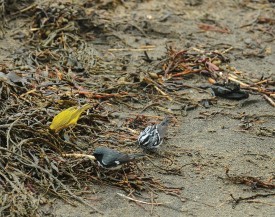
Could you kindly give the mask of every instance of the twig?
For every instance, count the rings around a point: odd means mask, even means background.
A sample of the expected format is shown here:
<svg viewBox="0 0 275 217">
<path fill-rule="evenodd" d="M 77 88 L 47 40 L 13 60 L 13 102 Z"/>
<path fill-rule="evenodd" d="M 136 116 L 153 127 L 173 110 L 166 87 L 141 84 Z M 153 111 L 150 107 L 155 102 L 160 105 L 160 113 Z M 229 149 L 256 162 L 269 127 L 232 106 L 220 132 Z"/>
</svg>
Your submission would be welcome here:
<svg viewBox="0 0 275 217">
<path fill-rule="evenodd" d="M 269 189 L 275 189 L 275 185 L 271 183 L 262 181 L 257 178 L 249 176 L 230 176 L 229 173 L 229 168 L 226 168 L 226 175 L 229 180 L 236 184 L 243 184 L 254 187 Z"/>
<path fill-rule="evenodd" d="M 67 157 L 82 158 L 87 158 L 91 160 L 95 160 L 95 157 L 92 155 L 83 154 L 75 153 L 71 153 L 67 154 L 62 154 L 63 157 Z"/>
<path fill-rule="evenodd" d="M 257 200 L 247 200 L 248 203 L 260 203 L 272 206 L 275 206 L 275 203 L 269 203 Z"/>
<path fill-rule="evenodd" d="M 11 16 L 15 16 L 16 15 L 27 11 L 32 9 L 36 7 L 38 5 L 35 3 L 31 5 L 16 12 L 11 15 Z"/>
<path fill-rule="evenodd" d="M 246 24 L 240 26 L 239 28 L 241 28 L 246 27 L 251 25 L 257 21 L 260 15 L 261 10 L 258 10 L 258 12 L 256 16 L 253 20 Z"/>
<path fill-rule="evenodd" d="M 149 48 L 138 48 L 134 49 L 128 48 L 121 48 L 119 49 L 108 49 L 109 52 L 116 51 L 126 51 L 139 52 L 148 51 L 152 51 L 155 49 Z"/>
<path fill-rule="evenodd" d="M 233 49 L 235 48 L 231 46 L 232 47 L 230 47 L 227 49 L 221 52 L 221 54 L 224 54 L 228 52 Z"/>
<path fill-rule="evenodd" d="M 143 112 L 150 107 L 155 106 L 161 105 L 158 103 L 151 103 L 147 105 L 143 108 L 142 109 L 140 112 L 141 114 Z"/>
<path fill-rule="evenodd" d="M 264 84 L 262 83 L 267 83 L 271 80 L 268 79 L 266 79 L 255 83 L 255 85 Z"/>
<path fill-rule="evenodd" d="M 246 197 L 240 197 L 236 199 L 233 195 L 234 194 L 230 194 L 230 195 L 234 202 L 233 207 L 234 209 L 238 203 L 239 204 L 242 201 L 252 202 L 250 201 L 252 200 L 259 197 L 265 197 L 274 196 L 275 194 L 275 193 L 271 193 L 269 194 L 256 194 L 252 196 Z"/>
<path fill-rule="evenodd" d="M 263 96 L 267 101 L 268 103 L 274 107 L 275 107 L 275 102 L 269 97 L 265 94 L 263 94 Z"/>
<path fill-rule="evenodd" d="M 237 83 L 238 83 L 244 87 L 249 87 L 252 88 L 247 84 L 242 82 L 234 78 L 236 76 L 232 77 L 234 76 L 230 74 L 229 75 L 228 79 Z M 258 88 L 253 88 L 254 90 L 258 90 Z"/>
<path fill-rule="evenodd" d="M 139 200 L 132 198 L 120 193 L 118 193 L 116 194 L 126 199 L 136 202 L 149 205 L 162 205 L 170 203 L 171 202 L 161 203 L 147 202 Z"/>
<path fill-rule="evenodd" d="M 18 122 L 18 120 L 22 117 L 20 117 L 17 119 L 12 123 L 10 125 L 8 129 L 6 134 L 7 134 L 6 140 L 7 144 L 7 149 L 9 149 L 9 144 L 10 140 L 13 142 L 11 139 L 10 134 L 11 129 L 12 129 L 16 122 Z"/>
<path fill-rule="evenodd" d="M 168 100 L 172 101 L 172 98 L 167 94 L 159 88 L 158 87 L 154 85 L 154 88 L 159 92 L 160 92 L 161 95 L 165 96 Z"/>
</svg>

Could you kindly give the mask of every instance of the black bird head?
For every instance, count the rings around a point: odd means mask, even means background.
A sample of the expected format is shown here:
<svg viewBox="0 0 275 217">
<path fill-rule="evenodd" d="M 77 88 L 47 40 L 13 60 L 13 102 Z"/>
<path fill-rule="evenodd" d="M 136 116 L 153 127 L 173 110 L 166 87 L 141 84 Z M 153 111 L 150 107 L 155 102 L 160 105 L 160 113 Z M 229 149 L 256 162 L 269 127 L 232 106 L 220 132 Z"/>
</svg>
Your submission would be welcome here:
<svg viewBox="0 0 275 217">
<path fill-rule="evenodd" d="M 96 160 L 101 161 L 103 158 L 103 156 L 106 151 L 105 149 L 108 149 L 103 147 L 99 147 L 97 148 L 96 148 L 94 152 L 93 153 L 93 154 L 96 159 Z"/>
</svg>

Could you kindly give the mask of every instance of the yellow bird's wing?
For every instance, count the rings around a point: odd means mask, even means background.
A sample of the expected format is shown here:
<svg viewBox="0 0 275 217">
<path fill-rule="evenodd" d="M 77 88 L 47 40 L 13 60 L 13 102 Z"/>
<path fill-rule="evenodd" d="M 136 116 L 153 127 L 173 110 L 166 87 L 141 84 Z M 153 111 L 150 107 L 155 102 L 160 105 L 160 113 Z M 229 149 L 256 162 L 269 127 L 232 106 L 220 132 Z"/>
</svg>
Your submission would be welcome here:
<svg viewBox="0 0 275 217">
<path fill-rule="evenodd" d="M 85 105 L 77 109 L 78 110 L 73 113 L 75 114 L 72 114 L 71 118 L 68 124 L 70 125 L 74 125 L 77 124 L 78 119 L 79 119 L 81 114 L 85 111 L 91 107 L 91 105 L 89 104 L 85 104 Z"/>
<path fill-rule="evenodd" d="M 56 131 L 56 132 L 66 127 L 71 120 L 72 119 L 72 115 L 76 113 L 78 110 L 77 106 L 74 106 L 62 111 L 54 117 L 52 122 L 50 126 L 50 129 Z"/>
</svg>

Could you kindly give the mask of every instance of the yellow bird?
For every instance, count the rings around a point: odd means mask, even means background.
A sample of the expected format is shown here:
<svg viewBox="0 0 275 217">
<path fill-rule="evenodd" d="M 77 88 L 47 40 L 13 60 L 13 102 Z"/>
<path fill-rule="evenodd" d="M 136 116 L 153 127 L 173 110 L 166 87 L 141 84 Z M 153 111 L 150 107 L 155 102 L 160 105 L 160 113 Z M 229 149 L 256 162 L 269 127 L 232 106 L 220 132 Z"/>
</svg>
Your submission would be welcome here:
<svg viewBox="0 0 275 217">
<path fill-rule="evenodd" d="M 82 113 L 86 110 L 92 106 L 89 104 L 85 104 L 84 106 L 80 107 L 74 106 L 62 111 L 54 117 L 52 122 L 50 126 L 50 129 L 55 131 L 56 132 L 73 125 L 76 125 L 79 118 Z"/>
</svg>

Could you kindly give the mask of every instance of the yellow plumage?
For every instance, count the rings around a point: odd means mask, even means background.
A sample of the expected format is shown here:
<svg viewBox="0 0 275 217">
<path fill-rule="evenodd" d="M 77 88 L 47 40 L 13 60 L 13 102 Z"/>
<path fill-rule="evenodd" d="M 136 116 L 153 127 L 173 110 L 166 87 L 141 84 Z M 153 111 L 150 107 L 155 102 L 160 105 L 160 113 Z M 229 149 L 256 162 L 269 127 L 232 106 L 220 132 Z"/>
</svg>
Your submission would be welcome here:
<svg viewBox="0 0 275 217">
<path fill-rule="evenodd" d="M 79 108 L 76 106 L 74 106 L 62 111 L 54 117 L 52 122 L 50 126 L 50 129 L 55 131 L 56 132 L 73 125 L 76 125 L 79 118 L 82 113 L 86 110 L 91 107 L 89 104 L 85 104 L 85 105 Z"/>
</svg>

